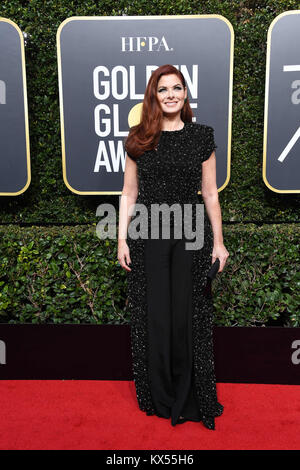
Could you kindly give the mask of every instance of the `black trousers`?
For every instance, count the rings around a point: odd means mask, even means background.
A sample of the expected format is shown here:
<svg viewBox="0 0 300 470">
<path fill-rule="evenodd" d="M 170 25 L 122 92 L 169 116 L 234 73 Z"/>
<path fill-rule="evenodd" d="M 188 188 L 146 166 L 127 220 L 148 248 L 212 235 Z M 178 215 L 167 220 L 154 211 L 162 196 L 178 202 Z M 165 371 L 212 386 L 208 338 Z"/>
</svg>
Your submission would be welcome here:
<svg viewBox="0 0 300 470">
<path fill-rule="evenodd" d="M 200 421 L 199 410 L 197 406 L 194 384 L 192 344 L 192 264 L 193 250 L 185 250 L 185 238 L 175 239 L 172 232 L 170 239 L 145 239 L 145 266 L 147 282 L 147 288 L 149 351 L 149 378 L 153 403 L 157 415 L 166 418 L 171 418 L 171 424 L 175 426 L 180 415 L 191 421 Z"/>
</svg>

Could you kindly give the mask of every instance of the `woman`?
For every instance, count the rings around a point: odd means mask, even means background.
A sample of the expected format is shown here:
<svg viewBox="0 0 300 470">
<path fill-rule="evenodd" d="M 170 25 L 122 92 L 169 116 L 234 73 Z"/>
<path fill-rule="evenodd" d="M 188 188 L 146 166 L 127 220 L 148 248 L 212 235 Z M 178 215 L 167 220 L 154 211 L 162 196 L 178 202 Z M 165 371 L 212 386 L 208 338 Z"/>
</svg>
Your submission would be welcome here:
<svg viewBox="0 0 300 470">
<path fill-rule="evenodd" d="M 220 260 L 219 273 L 223 270 L 229 254 L 223 243 L 221 214 L 216 183 L 216 163 L 214 135 L 212 127 L 192 122 L 193 114 L 188 101 L 185 80 L 181 72 L 171 65 L 162 65 L 151 74 L 145 93 L 140 124 L 131 128 L 125 144 L 127 154 L 120 210 L 118 249 L 118 261 L 127 272 L 128 288 L 128 301 L 131 317 L 131 336 L 134 378 L 139 407 L 149 415 L 170 418 L 173 426 L 188 420 L 201 421 L 208 429 L 215 429 L 214 417 L 222 415 L 223 407 L 217 400 L 212 338 L 213 316 L 213 302 L 210 290 L 207 295 L 207 273 L 216 259 Z M 174 203 L 180 206 L 183 215 L 187 206 L 192 207 L 192 228 L 194 233 L 204 232 L 204 243 L 197 249 L 186 249 L 189 238 L 181 224 L 181 237 L 175 236 L 175 217 L 155 224 L 159 229 L 159 235 L 153 236 L 151 230 L 155 223 L 152 207 L 163 204 L 170 208 Z M 147 220 L 148 232 L 146 236 L 129 236 L 131 227 L 135 228 L 139 214 L 132 216 L 132 210 L 137 202 L 147 209 L 146 215 L 139 226 L 144 228 Z M 198 195 L 202 177 L 201 193 L 205 207 L 201 227 L 196 214 L 199 207 Z M 170 227 L 170 236 L 162 236 L 161 228 Z"/>
</svg>

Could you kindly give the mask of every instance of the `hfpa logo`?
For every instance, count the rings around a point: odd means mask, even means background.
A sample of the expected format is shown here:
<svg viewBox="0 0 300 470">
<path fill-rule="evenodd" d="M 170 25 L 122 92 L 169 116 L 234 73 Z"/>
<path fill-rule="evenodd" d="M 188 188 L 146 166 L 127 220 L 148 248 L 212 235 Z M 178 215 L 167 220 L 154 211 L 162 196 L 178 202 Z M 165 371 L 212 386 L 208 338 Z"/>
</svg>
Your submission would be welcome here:
<svg viewBox="0 0 300 470">
<path fill-rule="evenodd" d="M 0 340 L 0 365 L 2 364 L 6 364 L 6 345 L 4 341 Z"/>
<path fill-rule="evenodd" d="M 173 48 L 170 49 L 164 36 L 160 38 L 149 36 L 151 37 L 121 37 L 122 43 L 122 52 L 145 52 L 143 51 L 152 52 L 160 52 L 161 50 L 168 51 L 173 51 Z"/>
</svg>

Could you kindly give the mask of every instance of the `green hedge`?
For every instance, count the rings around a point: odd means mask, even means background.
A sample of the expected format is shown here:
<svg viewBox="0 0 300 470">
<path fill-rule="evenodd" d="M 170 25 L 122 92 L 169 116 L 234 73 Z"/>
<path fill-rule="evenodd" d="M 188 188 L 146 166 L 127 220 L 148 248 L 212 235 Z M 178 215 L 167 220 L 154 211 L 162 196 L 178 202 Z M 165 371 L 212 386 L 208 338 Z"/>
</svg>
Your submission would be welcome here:
<svg viewBox="0 0 300 470">
<path fill-rule="evenodd" d="M 38 227 L 24 228 L 9 226 L 0 230 L 2 238 L 0 250 L 1 263 L 0 282 L 0 321 L 10 323 L 22 322 L 37 323 L 123 323 L 127 320 L 125 310 L 124 275 L 117 264 L 115 240 L 101 240 L 96 236 L 95 227 L 91 229 L 82 226 L 70 227 L 58 227 L 42 228 Z"/>
<path fill-rule="evenodd" d="M 117 263 L 117 240 L 100 240 L 96 235 L 96 227 L 41 227 L 19 228 L 11 225 L 0 229 L 0 322 L 11 323 L 27 322 L 32 323 L 68 323 L 125 324 L 130 321 L 130 313 L 127 308 L 127 282 L 126 273 Z M 300 228 L 296 225 L 264 225 L 260 227 L 251 225 L 224 226 L 224 239 L 230 255 L 225 268 L 213 282 L 213 288 L 215 311 L 215 324 L 222 326 L 259 326 L 263 325 L 300 326 L 300 275 L 299 271 L 300 255 Z"/>
</svg>

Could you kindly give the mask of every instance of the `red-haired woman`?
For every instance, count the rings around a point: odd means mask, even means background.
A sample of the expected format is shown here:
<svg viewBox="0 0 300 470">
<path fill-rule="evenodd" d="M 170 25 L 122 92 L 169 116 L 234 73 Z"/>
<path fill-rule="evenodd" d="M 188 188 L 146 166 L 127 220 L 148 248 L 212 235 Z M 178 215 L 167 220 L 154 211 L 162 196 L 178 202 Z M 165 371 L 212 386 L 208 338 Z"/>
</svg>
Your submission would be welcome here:
<svg viewBox="0 0 300 470">
<path fill-rule="evenodd" d="M 145 92 L 140 123 L 131 128 L 124 145 L 127 153 L 120 208 L 118 250 L 118 261 L 127 272 L 128 288 L 128 303 L 131 316 L 131 335 L 133 371 L 139 408 L 147 414 L 171 419 L 172 426 L 187 421 L 201 421 L 208 429 L 215 429 L 215 417 L 222 415 L 223 407 L 217 400 L 213 350 L 213 301 L 211 291 L 206 289 L 208 272 L 217 258 L 220 262 L 219 273 L 223 270 L 229 254 L 223 243 L 221 214 L 216 183 L 216 163 L 214 133 L 213 127 L 192 122 L 193 113 L 189 104 L 184 76 L 176 67 L 167 64 L 159 67 L 152 73 Z M 196 238 L 202 230 L 203 235 L 201 248 L 187 248 L 191 237 L 188 233 L 185 210 L 190 207 L 190 229 Z M 157 212 L 152 211 L 153 206 L 170 208 L 168 216 L 157 221 Z M 174 216 L 174 207 L 180 208 L 181 222 Z M 141 231 L 129 237 L 137 226 L 142 227 Z M 200 189 L 204 204 L 199 204 L 198 193 Z M 138 208 L 138 215 L 131 212 L 133 208 Z M 153 236 L 154 228 L 159 230 Z"/>
</svg>

